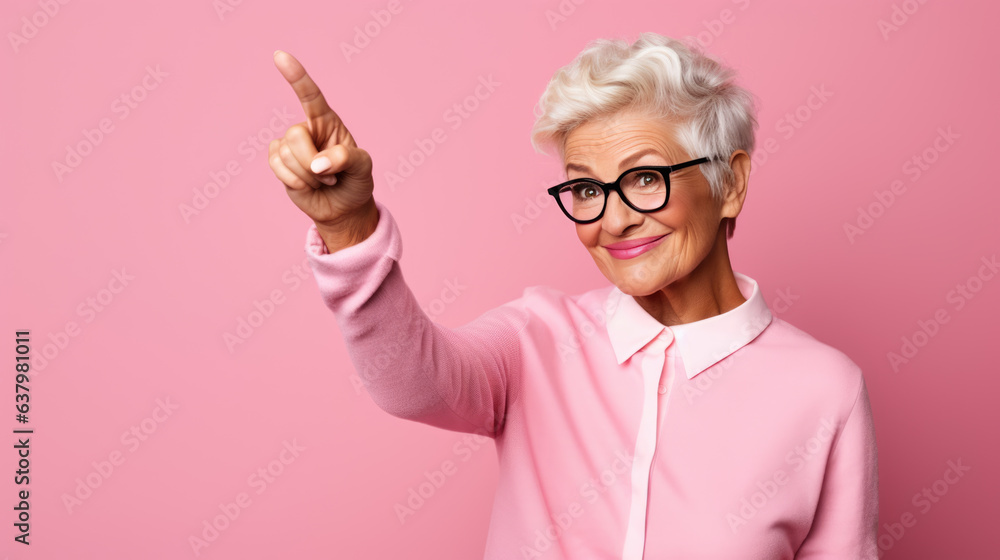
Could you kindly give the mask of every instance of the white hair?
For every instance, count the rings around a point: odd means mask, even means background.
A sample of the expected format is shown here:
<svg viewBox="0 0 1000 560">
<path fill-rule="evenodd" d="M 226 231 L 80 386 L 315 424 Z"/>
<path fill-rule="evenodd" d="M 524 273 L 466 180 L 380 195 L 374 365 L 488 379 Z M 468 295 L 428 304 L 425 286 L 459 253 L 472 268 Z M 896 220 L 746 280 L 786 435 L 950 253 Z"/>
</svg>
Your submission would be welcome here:
<svg viewBox="0 0 1000 560">
<path fill-rule="evenodd" d="M 712 195 L 719 201 L 736 177 L 729 164 L 729 156 L 736 150 L 742 149 L 752 156 L 755 145 L 756 112 L 754 95 L 734 83 L 736 72 L 704 53 L 698 46 L 650 32 L 643 32 L 632 45 L 621 39 L 599 39 L 591 41 L 571 63 L 559 69 L 547 85 L 535 109 L 536 120 L 531 132 L 531 142 L 537 152 L 544 154 L 542 145 L 555 145 L 562 159 L 565 155 L 565 141 L 568 133 L 588 120 L 609 117 L 621 112 L 633 111 L 675 124 L 678 144 L 693 158 L 716 156 L 722 159 L 699 165 L 710 186 Z M 735 219 L 729 219 L 727 237 L 731 237 L 735 227 Z"/>
</svg>

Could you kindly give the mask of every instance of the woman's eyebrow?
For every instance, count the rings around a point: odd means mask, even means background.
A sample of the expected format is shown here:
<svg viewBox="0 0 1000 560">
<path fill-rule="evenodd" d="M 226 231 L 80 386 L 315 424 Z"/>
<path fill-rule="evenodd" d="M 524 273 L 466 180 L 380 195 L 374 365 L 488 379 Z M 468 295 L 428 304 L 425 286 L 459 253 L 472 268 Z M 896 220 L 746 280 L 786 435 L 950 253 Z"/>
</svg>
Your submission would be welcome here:
<svg viewBox="0 0 1000 560">
<path fill-rule="evenodd" d="M 646 155 L 651 154 L 661 154 L 658 150 L 652 148 L 648 148 L 637 152 L 625 158 L 619 162 L 619 169 L 620 171 L 632 166 L 637 160 Z M 588 174 L 588 175 L 592 174 L 592 170 L 586 165 L 575 163 L 568 163 L 566 166 L 567 173 L 572 170 Z"/>
</svg>

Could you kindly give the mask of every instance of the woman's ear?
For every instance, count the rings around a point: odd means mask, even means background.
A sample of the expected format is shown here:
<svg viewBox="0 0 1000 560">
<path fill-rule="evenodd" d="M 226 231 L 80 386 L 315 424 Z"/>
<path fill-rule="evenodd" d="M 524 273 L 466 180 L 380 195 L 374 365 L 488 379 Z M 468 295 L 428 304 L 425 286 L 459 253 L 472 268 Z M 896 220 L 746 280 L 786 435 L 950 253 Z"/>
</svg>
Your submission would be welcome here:
<svg viewBox="0 0 1000 560">
<path fill-rule="evenodd" d="M 723 202 L 721 218 L 730 218 L 735 219 L 741 211 L 746 197 L 751 165 L 750 157 L 745 150 L 735 150 L 730 157 L 729 164 L 734 176 L 732 183 L 723 195 Z"/>
</svg>

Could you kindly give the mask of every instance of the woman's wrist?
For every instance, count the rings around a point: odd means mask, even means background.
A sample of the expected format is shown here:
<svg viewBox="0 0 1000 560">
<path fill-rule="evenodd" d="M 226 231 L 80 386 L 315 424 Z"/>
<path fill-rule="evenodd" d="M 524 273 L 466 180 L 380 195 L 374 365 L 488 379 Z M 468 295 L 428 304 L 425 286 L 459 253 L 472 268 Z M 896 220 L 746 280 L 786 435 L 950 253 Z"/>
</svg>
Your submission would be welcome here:
<svg viewBox="0 0 1000 560">
<path fill-rule="evenodd" d="M 323 223 L 315 222 L 318 234 L 323 240 L 330 254 L 362 242 L 370 236 L 376 229 L 379 218 L 379 213 L 372 197 L 365 205 L 336 223 Z"/>
</svg>

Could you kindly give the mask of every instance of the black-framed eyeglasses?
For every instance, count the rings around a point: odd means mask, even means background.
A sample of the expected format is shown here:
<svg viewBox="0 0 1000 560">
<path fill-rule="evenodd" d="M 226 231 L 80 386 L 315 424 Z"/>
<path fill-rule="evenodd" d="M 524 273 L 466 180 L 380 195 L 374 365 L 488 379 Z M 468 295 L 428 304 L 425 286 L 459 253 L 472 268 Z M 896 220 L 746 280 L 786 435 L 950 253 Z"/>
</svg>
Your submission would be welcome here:
<svg viewBox="0 0 1000 560">
<path fill-rule="evenodd" d="M 610 192 L 617 192 L 619 196 L 629 207 L 638 212 L 645 213 L 657 211 L 665 207 L 669 199 L 670 189 L 670 172 L 718 159 L 715 155 L 668 166 L 641 166 L 624 171 L 614 183 L 604 183 L 594 178 L 580 178 L 567 181 L 547 189 L 548 194 L 552 195 L 566 216 L 576 223 L 585 224 L 599 220 L 604 214 Z"/>
</svg>

